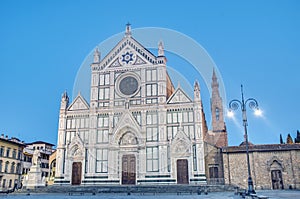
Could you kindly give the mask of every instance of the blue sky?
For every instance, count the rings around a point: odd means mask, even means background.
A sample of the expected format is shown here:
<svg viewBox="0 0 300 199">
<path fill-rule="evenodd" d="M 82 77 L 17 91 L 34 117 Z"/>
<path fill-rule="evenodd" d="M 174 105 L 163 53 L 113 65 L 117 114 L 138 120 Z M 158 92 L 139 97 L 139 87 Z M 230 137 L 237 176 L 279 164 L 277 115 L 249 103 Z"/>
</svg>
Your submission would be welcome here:
<svg viewBox="0 0 300 199">
<path fill-rule="evenodd" d="M 300 69 L 300 11 L 300 1 L 230 1 L 188 1 L 184 2 L 164 1 L 88 1 L 72 0 L 60 1 L 56 0 L 48 1 L 17 1 L 1 0 L 0 5 L 0 88 L 1 92 L 0 105 L 0 133 L 18 137 L 27 142 L 41 140 L 56 144 L 59 106 L 62 92 L 66 89 L 71 93 L 77 71 L 85 58 L 96 45 L 113 35 L 124 31 L 125 25 L 128 21 L 132 24 L 132 28 L 153 27 L 169 28 L 185 34 L 192 38 L 204 47 L 216 64 L 222 76 L 226 90 L 226 96 L 228 101 L 236 98 L 240 99 L 240 84 L 244 85 L 245 97 L 255 97 L 264 113 L 263 117 L 257 118 L 248 110 L 248 129 L 250 141 L 257 144 L 268 143 L 278 143 L 280 133 L 285 137 L 290 132 L 294 138 L 297 129 L 300 129 L 300 105 L 299 101 L 300 93 L 299 73 Z M 230 145 L 238 145 L 243 139 L 241 114 L 237 111 L 236 122 L 232 119 L 226 119 Z M 210 122 L 209 96 L 206 88 L 202 87 L 202 97 L 207 118 Z M 178 65 L 169 59 L 170 63 L 179 70 L 184 66 Z"/>
</svg>

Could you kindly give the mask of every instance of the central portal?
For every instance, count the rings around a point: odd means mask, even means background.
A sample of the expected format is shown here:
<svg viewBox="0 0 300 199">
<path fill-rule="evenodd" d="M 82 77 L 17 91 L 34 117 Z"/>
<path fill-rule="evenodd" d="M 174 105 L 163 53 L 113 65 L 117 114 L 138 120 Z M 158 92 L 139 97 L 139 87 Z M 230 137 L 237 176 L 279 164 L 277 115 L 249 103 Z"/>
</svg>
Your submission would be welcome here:
<svg viewBox="0 0 300 199">
<path fill-rule="evenodd" d="M 136 182 L 136 160 L 135 155 L 124 155 L 122 158 L 122 184 L 127 185 L 134 185 Z"/>
<path fill-rule="evenodd" d="M 186 159 L 178 159 L 177 162 L 177 183 L 180 184 L 189 184 L 188 167 L 188 160 Z"/>
</svg>

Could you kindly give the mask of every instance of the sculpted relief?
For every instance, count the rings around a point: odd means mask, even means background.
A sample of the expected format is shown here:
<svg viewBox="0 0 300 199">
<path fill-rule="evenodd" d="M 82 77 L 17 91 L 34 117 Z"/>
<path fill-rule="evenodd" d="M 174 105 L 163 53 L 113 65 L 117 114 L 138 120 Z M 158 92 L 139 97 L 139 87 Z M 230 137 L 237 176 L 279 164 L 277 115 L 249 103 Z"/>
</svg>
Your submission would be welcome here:
<svg viewBox="0 0 300 199">
<path fill-rule="evenodd" d="M 135 135 L 130 132 L 126 132 L 121 138 L 119 144 L 122 145 L 134 145 L 138 144 L 137 141 L 137 137 L 136 139 Z"/>
</svg>

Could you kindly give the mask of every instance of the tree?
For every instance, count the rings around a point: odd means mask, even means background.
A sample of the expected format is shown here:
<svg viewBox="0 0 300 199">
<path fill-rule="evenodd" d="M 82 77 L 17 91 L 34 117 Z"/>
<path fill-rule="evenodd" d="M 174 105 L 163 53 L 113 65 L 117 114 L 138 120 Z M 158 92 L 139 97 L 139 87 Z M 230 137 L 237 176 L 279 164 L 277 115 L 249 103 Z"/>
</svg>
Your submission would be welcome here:
<svg viewBox="0 0 300 199">
<path fill-rule="evenodd" d="M 293 144 L 293 140 L 290 134 L 288 134 L 286 142 L 288 144 Z"/>
<path fill-rule="evenodd" d="M 297 131 L 297 135 L 295 139 L 295 143 L 300 143 L 300 133 L 298 129 Z"/>
<path fill-rule="evenodd" d="M 280 134 L 280 144 L 284 144 L 282 137 L 282 134 Z"/>
</svg>

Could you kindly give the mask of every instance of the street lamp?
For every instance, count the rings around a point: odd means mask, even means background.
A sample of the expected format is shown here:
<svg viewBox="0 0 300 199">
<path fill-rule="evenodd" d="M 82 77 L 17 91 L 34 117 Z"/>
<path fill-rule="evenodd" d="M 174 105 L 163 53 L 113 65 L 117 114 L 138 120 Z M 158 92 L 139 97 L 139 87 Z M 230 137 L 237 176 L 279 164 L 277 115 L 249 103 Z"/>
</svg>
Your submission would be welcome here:
<svg viewBox="0 0 300 199">
<path fill-rule="evenodd" d="M 253 98 L 249 98 L 245 100 L 244 99 L 243 89 L 243 85 L 241 85 L 241 89 L 242 101 L 235 99 L 230 101 L 229 103 L 229 107 L 230 113 L 232 110 L 236 110 L 240 107 L 242 111 L 242 116 L 244 129 L 246 146 L 247 161 L 248 171 L 248 190 L 247 195 L 254 194 L 255 194 L 255 191 L 253 187 L 253 183 L 251 175 L 250 165 L 249 156 L 249 149 L 248 142 L 247 125 L 248 125 L 247 120 L 246 109 L 247 103 L 251 109 L 255 109 L 256 114 L 261 113 L 258 108 L 258 104 L 256 100 Z"/>
</svg>

